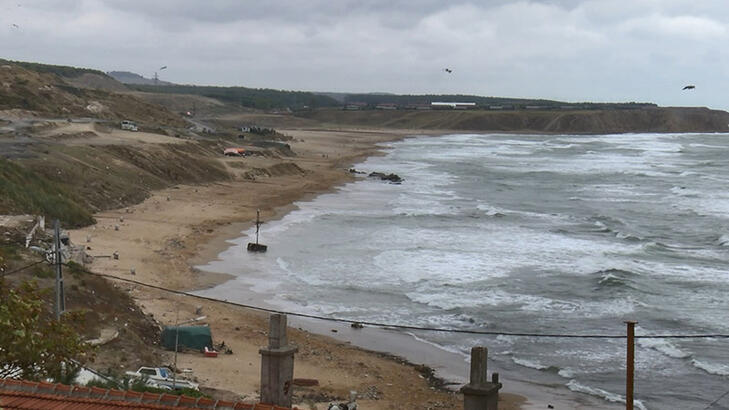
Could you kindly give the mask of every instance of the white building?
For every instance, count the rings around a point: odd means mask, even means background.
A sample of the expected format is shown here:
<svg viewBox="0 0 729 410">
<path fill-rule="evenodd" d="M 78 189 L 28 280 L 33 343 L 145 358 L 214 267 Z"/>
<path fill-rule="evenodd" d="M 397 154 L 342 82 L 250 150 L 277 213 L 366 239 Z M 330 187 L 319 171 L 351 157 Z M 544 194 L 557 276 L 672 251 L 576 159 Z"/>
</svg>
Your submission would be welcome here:
<svg viewBox="0 0 729 410">
<path fill-rule="evenodd" d="M 434 109 L 471 109 L 476 108 L 476 103 L 470 102 L 431 102 L 431 107 Z"/>
</svg>

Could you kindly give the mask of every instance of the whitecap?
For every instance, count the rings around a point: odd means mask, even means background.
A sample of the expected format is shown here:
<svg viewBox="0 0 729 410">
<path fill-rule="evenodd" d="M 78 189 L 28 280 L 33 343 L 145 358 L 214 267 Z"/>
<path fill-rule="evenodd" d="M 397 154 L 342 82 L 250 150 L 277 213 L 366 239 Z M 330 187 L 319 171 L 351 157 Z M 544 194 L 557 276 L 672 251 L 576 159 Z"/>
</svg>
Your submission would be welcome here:
<svg viewBox="0 0 729 410">
<path fill-rule="evenodd" d="M 561 369 L 558 371 L 558 375 L 564 378 L 570 379 L 574 377 L 575 373 L 575 372 L 573 369 L 569 368 L 563 368 L 565 369 Z"/>
<path fill-rule="evenodd" d="M 639 338 L 638 343 L 641 347 L 653 349 L 667 356 L 678 359 L 682 359 L 690 357 L 692 353 L 685 352 L 680 349 L 672 344 L 668 341 L 664 339 L 647 339 Z"/>
<path fill-rule="evenodd" d="M 549 366 L 546 366 L 536 361 L 521 358 L 513 357 L 512 356 L 512 361 L 517 364 L 522 366 L 527 367 L 538 370 L 545 370 L 549 368 Z"/>
<path fill-rule="evenodd" d="M 626 403 L 625 397 L 619 394 L 610 392 L 605 390 L 584 385 L 581 384 L 574 379 L 572 379 L 566 385 L 571 391 L 583 393 L 602 398 L 610 402 L 619 403 Z M 647 410 L 646 406 L 639 400 L 634 400 L 634 407 L 644 410 Z"/>
<path fill-rule="evenodd" d="M 692 361 L 692 365 L 697 368 L 702 370 L 710 374 L 722 376 L 729 376 L 729 365 L 718 363 L 708 363 L 704 362 L 694 359 Z"/>
<path fill-rule="evenodd" d="M 717 244 L 720 246 L 729 246 L 729 234 L 722 234 L 717 241 Z"/>
</svg>

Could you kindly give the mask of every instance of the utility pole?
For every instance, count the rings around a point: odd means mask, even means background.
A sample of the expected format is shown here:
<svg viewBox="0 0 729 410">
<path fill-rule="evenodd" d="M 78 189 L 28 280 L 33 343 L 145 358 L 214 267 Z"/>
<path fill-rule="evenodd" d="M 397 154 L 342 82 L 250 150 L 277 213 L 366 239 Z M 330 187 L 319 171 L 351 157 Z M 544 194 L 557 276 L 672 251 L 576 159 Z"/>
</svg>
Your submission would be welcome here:
<svg viewBox="0 0 729 410">
<path fill-rule="evenodd" d="M 158 69 L 159 70 L 154 72 L 154 84 L 157 85 L 158 85 L 159 77 L 158 79 L 158 71 L 165 70 L 163 69 L 167 69 L 167 66 L 163 66 Z"/>
<path fill-rule="evenodd" d="M 60 320 L 61 315 L 65 310 L 65 302 L 62 271 L 62 257 L 60 233 L 60 224 L 59 220 L 55 220 L 54 225 L 54 251 L 56 278 L 55 295 L 56 293 L 54 309 L 56 320 Z"/>
<path fill-rule="evenodd" d="M 173 380 L 173 384 L 172 389 L 175 390 L 176 388 L 177 359 L 179 342 L 179 325 L 195 322 L 206 319 L 206 316 L 202 316 L 184 321 L 179 323 L 179 302 L 177 306 L 175 325 L 175 350 L 174 359 Z"/>
<path fill-rule="evenodd" d="M 634 332 L 636 321 L 626 321 L 627 329 L 627 345 L 626 376 L 626 410 L 633 410 L 634 406 L 634 365 L 635 359 L 634 340 L 635 336 Z"/>
<path fill-rule="evenodd" d="M 172 385 L 173 392 L 176 388 L 176 384 L 177 362 L 178 349 L 179 331 L 179 304 L 178 302 L 175 324 L 175 351 L 174 358 L 173 381 L 173 387 Z"/>
</svg>

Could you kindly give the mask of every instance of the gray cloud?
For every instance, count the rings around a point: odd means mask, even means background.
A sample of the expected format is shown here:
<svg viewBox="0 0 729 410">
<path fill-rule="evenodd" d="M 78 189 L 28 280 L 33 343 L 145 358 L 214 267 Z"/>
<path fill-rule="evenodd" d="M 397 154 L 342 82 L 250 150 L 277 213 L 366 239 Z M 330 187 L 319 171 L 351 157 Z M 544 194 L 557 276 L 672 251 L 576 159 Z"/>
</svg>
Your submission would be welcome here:
<svg viewBox="0 0 729 410">
<path fill-rule="evenodd" d="M 664 105 L 703 105 L 729 109 L 728 62 L 729 10 L 724 1 L 635 0 L 627 2 L 565 0 L 561 1 L 424 1 L 380 0 L 365 1 L 285 0 L 260 2 L 227 0 L 215 1 L 83 0 L 71 1 L 49 0 L 0 4 L 0 38 L 6 58 L 136 71 L 149 77 L 157 67 L 168 65 L 162 77 L 174 82 L 335 91 L 385 91 L 405 93 L 449 93 L 552 98 L 573 101 L 652 101 Z M 697 83 L 695 92 L 683 92 L 679 89 L 686 83 Z M 441 70 L 446 66 L 454 69 L 450 75 Z"/>
</svg>

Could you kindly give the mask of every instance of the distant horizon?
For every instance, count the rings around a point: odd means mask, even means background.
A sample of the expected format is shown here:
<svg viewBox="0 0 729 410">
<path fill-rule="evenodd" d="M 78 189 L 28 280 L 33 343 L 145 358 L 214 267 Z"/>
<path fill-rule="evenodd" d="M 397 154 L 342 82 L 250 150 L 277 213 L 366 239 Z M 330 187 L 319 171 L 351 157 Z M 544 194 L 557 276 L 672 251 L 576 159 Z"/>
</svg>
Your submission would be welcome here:
<svg viewBox="0 0 729 410">
<path fill-rule="evenodd" d="M 572 104 L 640 104 L 655 105 L 662 107 L 669 108 L 674 106 L 661 106 L 653 102 L 647 101 L 572 101 L 558 100 L 540 97 L 520 97 L 471 94 L 434 94 L 430 93 L 418 94 L 401 94 L 390 92 L 381 91 L 361 92 L 332 91 L 312 90 L 288 89 L 265 87 L 251 87 L 244 85 L 226 85 L 204 84 L 189 84 L 173 83 L 160 78 L 159 81 L 174 85 L 202 87 L 209 87 L 232 88 L 236 87 L 258 89 L 266 89 L 280 91 L 306 92 L 316 94 L 324 95 L 328 94 L 355 95 L 412 96 L 420 96 L 431 95 L 435 96 L 456 95 L 460 95 L 468 97 L 493 98 L 504 99 L 527 100 L 538 100 L 549 101 Z M 154 79 L 132 71 L 122 70 L 111 70 L 107 71 L 99 70 L 107 74 L 114 72 L 133 74 L 142 77 L 143 79 L 153 81 Z M 675 108 L 713 108 L 702 106 L 689 106 L 683 107 L 675 106 Z"/>
</svg>

